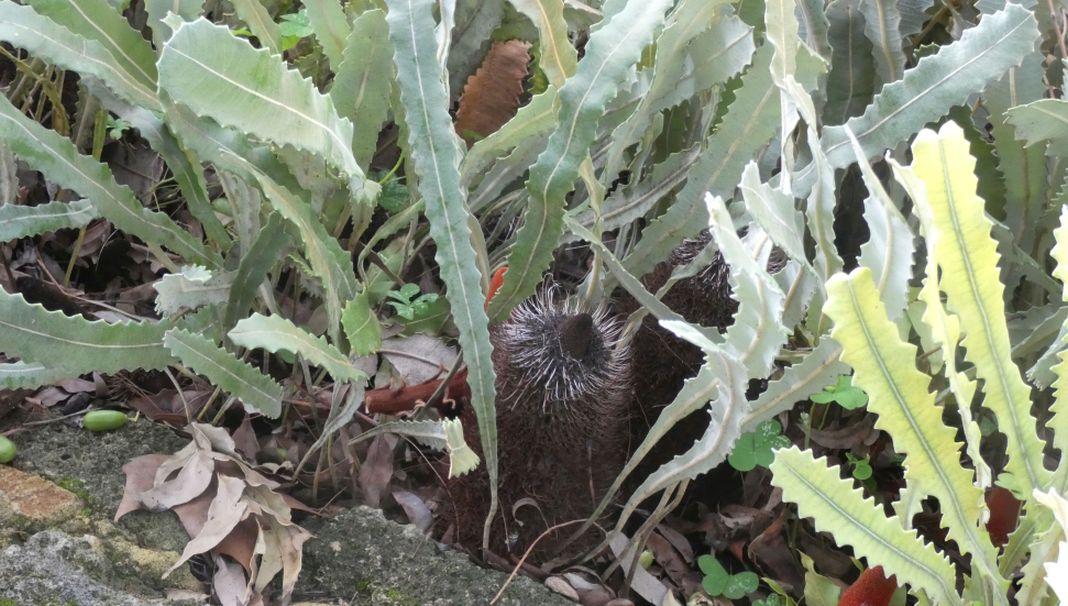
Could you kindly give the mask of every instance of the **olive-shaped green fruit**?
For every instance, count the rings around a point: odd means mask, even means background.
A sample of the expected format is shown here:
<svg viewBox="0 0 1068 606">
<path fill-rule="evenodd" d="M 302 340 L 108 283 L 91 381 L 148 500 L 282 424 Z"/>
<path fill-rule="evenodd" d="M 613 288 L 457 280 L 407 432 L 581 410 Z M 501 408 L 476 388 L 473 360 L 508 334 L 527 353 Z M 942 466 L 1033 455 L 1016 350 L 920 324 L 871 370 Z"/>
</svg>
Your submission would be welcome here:
<svg viewBox="0 0 1068 606">
<path fill-rule="evenodd" d="M 83 425 L 85 429 L 96 432 L 102 432 L 117 429 L 123 426 L 127 420 L 127 416 L 122 411 L 104 410 L 98 410 L 87 413 L 83 420 Z"/>
<path fill-rule="evenodd" d="M 0 436 L 0 464 L 6 464 L 12 461 L 16 454 L 16 445 L 9 439 L 3 436 Z"/>
</svg>

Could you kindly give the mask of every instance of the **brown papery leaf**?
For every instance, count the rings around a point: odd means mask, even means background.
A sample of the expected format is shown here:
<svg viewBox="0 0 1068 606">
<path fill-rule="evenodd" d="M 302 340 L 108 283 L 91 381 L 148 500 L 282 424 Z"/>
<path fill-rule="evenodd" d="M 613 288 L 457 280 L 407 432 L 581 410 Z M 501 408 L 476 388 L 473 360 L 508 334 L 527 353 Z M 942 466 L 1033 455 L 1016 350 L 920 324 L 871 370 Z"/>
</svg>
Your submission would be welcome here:
<svg viewBox="0 0 1068 606">
<path fill-rule="evenodd" d="M 517 39 L 493 44 L 481 66 L 466 82 L 454 125 L 456 131 L 470 146 L 496 131 L 516 114 L 523 89 L 523 82 L 527 75 L 530 43 Z"/>
</svg>

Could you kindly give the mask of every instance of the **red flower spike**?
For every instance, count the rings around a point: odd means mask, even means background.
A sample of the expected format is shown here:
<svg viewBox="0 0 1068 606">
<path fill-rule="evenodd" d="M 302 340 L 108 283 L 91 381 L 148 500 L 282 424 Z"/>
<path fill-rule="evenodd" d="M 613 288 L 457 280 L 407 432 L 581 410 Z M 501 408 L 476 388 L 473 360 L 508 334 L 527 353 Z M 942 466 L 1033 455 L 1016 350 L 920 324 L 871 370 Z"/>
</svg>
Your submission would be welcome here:
<svg viewBox="0 0 1068 606">
<path fill-rule="evenodd" d="M 856 581 L 842 593 L 837 606 L 887 606 L 897 586 L 893 577 L 887 579 L 881 566 L 875 566 L 864 571 Z"/>
<path fill-rule="evenodd" d="M 1008 543 L 1008 535 L 1016 528 L 1021 508 L 1021 502 L 1015 498 L 1011 491 L 994 485 L 987 493 L 985 499 L 990 512 L 990 516 L 986 526 L 995 547 L 999 547 Z"/>
<path fill-rule="evenodd" d="M 509 268 L 506 266 L 502 266 L 495 271 L 491 279 L 485 303 L 485 307 L 488 309 L 489 304 L 503 283 L 505 274 Z"/>
</svg>

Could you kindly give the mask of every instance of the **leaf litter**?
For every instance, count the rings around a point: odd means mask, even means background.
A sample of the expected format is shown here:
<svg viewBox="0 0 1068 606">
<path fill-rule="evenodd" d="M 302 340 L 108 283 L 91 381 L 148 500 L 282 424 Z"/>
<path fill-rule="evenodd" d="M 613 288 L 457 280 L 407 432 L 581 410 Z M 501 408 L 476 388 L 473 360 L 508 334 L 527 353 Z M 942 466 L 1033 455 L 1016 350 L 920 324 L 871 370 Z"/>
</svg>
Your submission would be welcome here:
<svg viewBox="0 0 1068 606">
<path fill-rule="evenodd" d="M 283 601 L 291 595 L 301 568 L 303 543 L 312 535 L 292 521 L 293 508 L 308 509 L 280 492 L 281 484 L 256 471 L 238 452 L 234 439 L 223 429 L 206 424 L 194 423 L 187 427 L 193 441 L 173 455 L 150 454 L 134 458 L 123 467 L 126 477 L 124 494 L 115 516 L 115 522 L 135 510 L 174 511 L 191 538 L 179 559 L 164 576 L 173 571 L 197 554 L 210 553 L 220 567 L 213 580 L 215 590 L 223 603 L 255 603 L 269 583 L 281 573 Z M 243 584 L 237 582 L 240 573 Z"/>
</svg>

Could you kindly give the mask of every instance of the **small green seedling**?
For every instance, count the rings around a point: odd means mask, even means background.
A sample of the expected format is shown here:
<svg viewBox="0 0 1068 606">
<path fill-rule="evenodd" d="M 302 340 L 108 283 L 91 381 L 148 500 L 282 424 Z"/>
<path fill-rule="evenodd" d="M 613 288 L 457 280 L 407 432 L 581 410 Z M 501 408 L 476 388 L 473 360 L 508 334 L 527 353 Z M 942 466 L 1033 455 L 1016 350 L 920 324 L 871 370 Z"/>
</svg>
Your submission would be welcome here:
<svg viewBox="0 0 1068 606">
<path fill-rule="evenodd" d="M 873 471 L 868 457 L 857 457 L 847 452 L 845 455 L 848 463 L 852 469 L 852 473 L 853 477 L 862 482 L 871 478 Z"/>
<path fill-rule="evenodd" d="M 417 315 L 421 316 L 425 314 L 430 306 L 439 299 L 439 294 L 433 293 L 419 294 L 421 289 L 415 284 L 407 283 L 396 290 L 389 292 L 387 297 L 394 300 L 388 302 L 400 317 L 410 321 L 415 319 Z"/>
<path fill-rule="evenodd" d="M 279 25 L 279 32 L 281 35 L 281 50 L 284 51 L 291 49 L 299 43 L 301 39 L 313 35 L 315 31 L 311 28 L 309 19 L 304 9 L 296 13 L 282 15 Z"/>
<path fill-rule="evenodd" d="M 868 399 L 867 394 L 860 389 L 852 385 L 851 375 L 840 375 L 835 385 L 826 387 L 823 391 L 810 396 L 811 402 L 823 404 L 835 403 L 846 409 L 856 409 L 866 406 Z"/>
<path fill-rule="evenodd" d="M 772 419 L 763 422 L 753 431 L 742 434 L 735 443 L 734 447 L 728 458 L 728 463 L 735 469 L 739 471 L 749 471 L 758 466 L 765 467 L 769 466 L 774 459 L 773 451 L 775 448 L 788 447 L 790 443 L 789 439 L 782 434 L 782 425 L 776 420 Z"/>
<path fill-rule="evenodd" d="M 703 555 L 698 558 L 698 565 L 704 576 L 702 580 L 702 586 L 705 592 L 711 597 L 722 596 L 732 600 L 737 600 L 755 591 L 759 584 L 759 578 L 755 573 L 748 571 L 735 574 L 728 573 L 715 557 L 708 555 Z"/>
<path fill-rule="evenodd" d="M 11 440 L 4 436 L 0 436 L 0 464 L 6 464 L 11 462 L 14 458 L 16 454 L 16 445 Z"/>
<path fill-rule="evenodd" d="M 107 129 L 107 133 L 109 138 L 115 141 L 119 140 L 123 135 L 131 126 L 130 124 L 121 118 L 114 117 L 109 115 L 106 119 L 105 125 Z"/>
<path fill-rule="evenodd" d="M 411 195 L 403 178 L 389 177 L 380 183 L 382 188 L 377 201 L 378 205 L 392 215 L 397 213 L 408 207 L 411 202 Z"/>
</svg>

